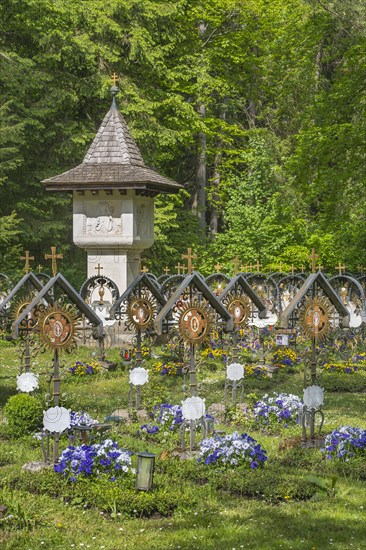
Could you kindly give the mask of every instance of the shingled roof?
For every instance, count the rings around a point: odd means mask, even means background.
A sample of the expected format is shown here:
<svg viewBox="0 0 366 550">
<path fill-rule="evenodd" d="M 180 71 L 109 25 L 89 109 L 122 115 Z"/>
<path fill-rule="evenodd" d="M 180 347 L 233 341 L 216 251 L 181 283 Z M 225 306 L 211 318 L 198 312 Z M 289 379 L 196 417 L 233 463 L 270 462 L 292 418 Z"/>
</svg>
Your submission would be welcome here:
<svg viewBox="0 0 366 550">
<path fill-rule="evenodd" d="M 99 129 L 81 164 L 74 168 L 59 175 L 43 180 L 47 190 L 55 191 L 109 189 L 136 189 L 142 192 L 161 193 L 175 193 L 184 186 L 168 178 L 161 176 L 156 172 L 145 165 L 140 152 L 129 130 L 126 122 L 117 107 L 114 97 L 118 90 L 115 86 L 111 89 L 113 97 L 112 104 Z"/>
</svg>

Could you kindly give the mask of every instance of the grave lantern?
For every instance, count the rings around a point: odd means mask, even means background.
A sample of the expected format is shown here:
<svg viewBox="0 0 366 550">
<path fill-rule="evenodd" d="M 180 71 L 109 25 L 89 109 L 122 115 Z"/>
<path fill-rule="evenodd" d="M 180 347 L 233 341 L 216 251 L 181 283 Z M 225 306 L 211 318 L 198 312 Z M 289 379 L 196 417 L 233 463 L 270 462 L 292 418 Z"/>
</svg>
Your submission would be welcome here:
<svg viewBox="0 0 366 550">
<path fill-rule="evenodd" d="M 152 453 L 146 452 L 137 453 L 138 460 L 137 469 L 136 489 L 143 491 L 148 491 L 152 488 L 154 468 L 155 466 L 155 459 L 156 455 Z"/>
</svg>

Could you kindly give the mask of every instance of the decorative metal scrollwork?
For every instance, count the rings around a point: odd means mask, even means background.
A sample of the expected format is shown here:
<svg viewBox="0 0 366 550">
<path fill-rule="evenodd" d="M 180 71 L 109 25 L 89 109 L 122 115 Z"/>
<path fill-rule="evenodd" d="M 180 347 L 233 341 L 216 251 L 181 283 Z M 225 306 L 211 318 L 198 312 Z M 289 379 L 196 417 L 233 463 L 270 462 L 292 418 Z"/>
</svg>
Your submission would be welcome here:
<svg viewBox="0 0 366 550">
<path fill-rule="evenodd" d="M 313 338 L 316 340 L 323 340 L 328 334 L 330 327 L 329 318 L 330 320 L 330 303 L 326 297 L 317 297 L 313 298 L 308 298 L 305 302 L 301 319 L 303 328 L 305 333 L 309 338 Z"/>
</svg>

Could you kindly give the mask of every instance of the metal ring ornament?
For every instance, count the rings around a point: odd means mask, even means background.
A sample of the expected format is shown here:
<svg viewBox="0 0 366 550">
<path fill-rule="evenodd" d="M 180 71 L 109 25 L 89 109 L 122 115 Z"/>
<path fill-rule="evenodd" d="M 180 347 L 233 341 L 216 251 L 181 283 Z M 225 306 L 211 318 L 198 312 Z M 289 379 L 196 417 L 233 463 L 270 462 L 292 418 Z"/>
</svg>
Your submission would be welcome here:
<svg viewBox="0 0 366 550">
<path fill-rule="evenodd" d="M 310 298 L 305 301 L 302 317 L 302 325 L 305 333 L 309 338 L 313 338 L 316 340 L 323 340 L 328 334 L 330 327 L 330 305 L 328 301 L 325 297 L 317 297 L 315 298 Z"/>
<path fill-rule="evenodd" d="M 52 308 L 47 308 L 42 316 L 40 335 L 45 345 L 51 349 L 71 349 L 75 344 L 75 319 L 72 313 L 65 309 L 58 307 L 50 307 Z"/>
<path fill-rule="evenodd" d="M 243 326 L 247 324 L 251 313 L 251 305 L 249 299 L 245 296 L 238 295 L 228 302 L 227 308 L 231 315 L 233 316 L 235 325 L 239 326 Z"/>
<path fill-rule="evenodd" d="M 130 322 L 137 328 L 144 328 L 148 327 L 152 324 L 154 316 L 155 307 L 149 299 L 143 298 L 138 298 L 131 301 L 128 307 L 128 314 Z"/>
<path fill-rule="evenodd" d="M 196 344 L 200 343 L 208 338 L 213 325 L 211 315 L 207 308 L 201 305 L 196 305 L 188 303 L 184 308 L 182 308 L 178 323 L 180 333 L 184 340 L 189 343 Z"/>
</svg>

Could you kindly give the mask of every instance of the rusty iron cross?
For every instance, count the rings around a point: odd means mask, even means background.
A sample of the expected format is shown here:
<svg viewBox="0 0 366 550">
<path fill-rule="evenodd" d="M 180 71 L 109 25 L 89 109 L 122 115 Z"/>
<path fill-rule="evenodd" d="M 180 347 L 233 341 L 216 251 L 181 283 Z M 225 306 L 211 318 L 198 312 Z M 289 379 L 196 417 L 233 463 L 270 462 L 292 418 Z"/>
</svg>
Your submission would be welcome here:
<svg viewBox="0 0 366 550">
<path fill-rule="evenodd" d="M 51 254 L 45 254 L 45 259 L 51 259 L 52 263 L 51 265 L 52 271 L 52 275 L 55 276 L 56 276 L 57 272 L 57 259 L 63 259 L 63 254 L 57 254 L 56 251 L 56 246 L 51 246 Z"/>
<path fill-rule="evenodd" d="M 95 268 L 95 270 L 99 271 L 98 272 L 98 276 L 100 276 L 100 271 L 104 269 L 103 268 L 100 264 L 99 262 L 98 264 Z"/>
<path fill-rule="evenodd" d="M 311 261 L 311 265 L 312 273 L 315 273 L 316 269 L 316 260 L 319 259 L 319 255 L 316 254 L 315 248 L 313 248 L 312 251 L 311 256 L 309 256 L 309 258 Z"/>
<path fill-rule="evenodd" d="M 185 259 L 187 259 L 188 269 L 188 273 L 191 274 L 194 268 L 193 263 L 192 265 L 192 260 L 197 259 L 197 255 L 193 254 L 192 253 L 192 249 L 190 248 L 187 249 L 187 253 L 185 256 L 184 254 L 180 257 L 184 260 Z"/>
<path fill-rule="evenodd" d="M 257 260 L 256 264 L 254 266 L 257 272 L 260 272 L 262 266 L 258 260 Z"/>
<path fill-rule="evenodd" d="M 29 251 L 25 251 L 25 255 L 24 257 L 20 257 L 21 260 L 25 260 L 25 273 L 28 274 L 30 269 L 30 261 L 35 259 L 34 258 L 34 257 L 29 255 Z"/>
<path fill-rule="evenodd" d="M 341 265 L 341 263 L 340 261 L 337 267 L 339 275 L 342 275 L 345 271 L 346 270 L 346 266 L 345 265 Z"/>
<path fill-rule="evenodd" d="M 237 275 L 239 266 L 239 259 L 237 255 L 233 260 L 234 268 L 234 275 Z"/>
</svg>

